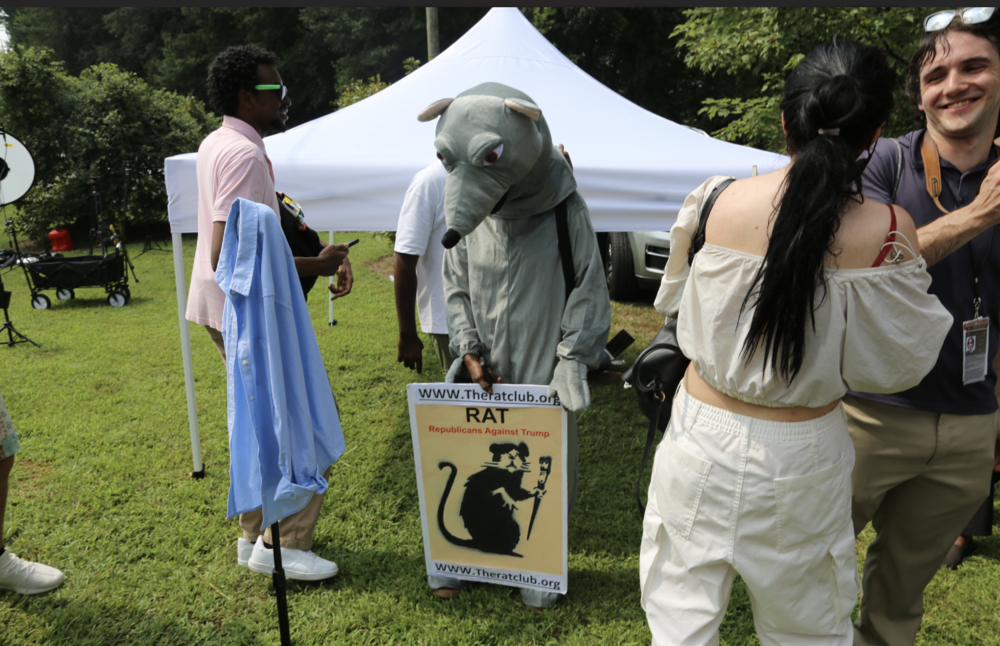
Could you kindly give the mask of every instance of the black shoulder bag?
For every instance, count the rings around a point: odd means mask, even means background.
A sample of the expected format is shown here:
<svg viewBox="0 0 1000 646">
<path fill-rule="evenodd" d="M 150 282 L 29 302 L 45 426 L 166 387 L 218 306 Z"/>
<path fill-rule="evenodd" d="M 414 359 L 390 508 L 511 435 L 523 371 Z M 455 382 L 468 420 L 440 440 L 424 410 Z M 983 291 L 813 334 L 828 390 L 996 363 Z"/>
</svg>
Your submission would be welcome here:
<svg viewBox="0 0 1000 646">
<path fill-rule="evenodd" d="M 644 451 L 636 486 L 636 498 L 640 517 L 644 517 L 645 505 L 642 500 L 641 489 L 642 476 L 654 445 L 656 430 L 665 431 L 670 418 L 670 403 L 681 381 L 690 361 L 682 352 L 677 342 L 677 322 L 675 318 L 665 324 L 649 345 L 639 356 L 622 378 L 636 391 L 640 409 L 650 420 Z M 731 178 L 718 184 L 705 201 L 699 217 L 699 224 L 688 255 L 689 266 L 693 261 L 694 256 L 705 244 L 705 230 L 708 217 L 719 194 L 735 180 Z"/>
</svg>

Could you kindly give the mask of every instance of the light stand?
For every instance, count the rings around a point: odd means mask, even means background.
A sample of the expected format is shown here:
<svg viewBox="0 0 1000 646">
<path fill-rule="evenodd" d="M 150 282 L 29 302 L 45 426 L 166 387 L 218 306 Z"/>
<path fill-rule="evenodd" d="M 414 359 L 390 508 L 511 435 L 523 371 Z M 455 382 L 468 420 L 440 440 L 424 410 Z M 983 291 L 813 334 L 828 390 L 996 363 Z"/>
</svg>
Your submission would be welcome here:
<svg viewBox="0 0 1000 646">
<path fill-rule="evenodd" d="M 11 292 L 5 290 L 3 285 L 2 276 L 0 276 L 0 308 L 4 313 L 4 322 L 0 329 L 0 343 L 6 344 L 9 347 L 19 343 L 31 343 L 37 347 L 41 346 L 18 331 L 11 322 L 9 318 L 8 310 L 11 298 Z M 7 335 L 7 340 L 3 342 L 2 337 L 5 331 Z"/>
<path fill-rule="evenodd" d="M 0 213 L 4 215 L 5 226 L 16 246 L 16 237 L 13 231 L 13 222 L 6 219 L 5 205 L 14 203 L 26 194 L 33 186 L 35 171 L 34 163 L 30 153 L 24 145 L 0 125 L 0 140 L 2 140 L 2 151 L 0 151 L 0 180 Z M 0 307 L 4 313 L 4 322 L 0 329 L 0 342 L 10 347 L 16 344 L 28 342 L 40 348 L 39 345 L 18 331 L 10 321 L 8 312 L 11 296 L 11 292 L 5 290 L 0 275 Z M 16 252 L 5 265 L 10 265 L 24 258 L 16 248 Z M 7 341 L 2 340 L 3 332 L 7 333 Z"/>
<path fill-rule="evenodd" d="M 126 283 L 129 268 L 131 269 L 134 281 L 139 282 L 134 270 L 134 266 L 129 257 L 124 243 L 123 232 L 116 231 L 113 224 L 107 222 L 104 215 L 100 184 L 101 176 L 92 176 L 89 181 L 93 187 L 93 195 L 95 200 L 96 220 L 96 226 L 91 232 L 92 237 L 100 242 L 103 258 L 108 255 L 109 241 L 111 244 L 111 248 L 121 253 L 126 266 L 125 273 Z M 127 209 L 128 202 L 129 176 L 129 166 L 127 161 L 125 167 L 126 178 L 125 183 L 125 209 Z M 91 255 L 96 245 L 92 244 L 90 251 Z M 122 227 L 121 221 L 117 226 Z"/>
<path fill-rule="evenodd" d="M 170 249 L 164 248 L 160 246 L 159 242 L 154 242 L 152 235 L 147 235 L 145 238 L 145 242 L 142 251 L 137 255 L 137 259 L 139 257 L 148 251 L 171 251 Z"/>
</svg>

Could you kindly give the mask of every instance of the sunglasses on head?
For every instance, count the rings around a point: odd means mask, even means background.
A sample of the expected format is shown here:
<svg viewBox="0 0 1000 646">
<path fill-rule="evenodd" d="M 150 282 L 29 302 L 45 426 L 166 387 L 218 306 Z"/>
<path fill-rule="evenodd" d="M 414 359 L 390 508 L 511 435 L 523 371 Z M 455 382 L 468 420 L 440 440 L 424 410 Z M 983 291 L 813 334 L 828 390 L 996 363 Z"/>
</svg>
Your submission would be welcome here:
<svg viewBox="0 0 1000 646">
<path fill-rule="evenodd" d="M 926 17 L 923 22 L 923 27 L 925 32 L 934 32 L 945 28 L 958 16 L 963 24 L 970 25 L 977 24 L 985 22 L 991 18 L 997 7 L 968 7 L 942 11 L 934 13 Z"/>
<path fill-rule="evenodd" d="M 254 88 L 256 90 L 280 90 L 280 100 L 284 100 L 288 93 L 288 87 L 282 83 L 283 84 L 263 84 L 255 85 Z"/>
</svg>

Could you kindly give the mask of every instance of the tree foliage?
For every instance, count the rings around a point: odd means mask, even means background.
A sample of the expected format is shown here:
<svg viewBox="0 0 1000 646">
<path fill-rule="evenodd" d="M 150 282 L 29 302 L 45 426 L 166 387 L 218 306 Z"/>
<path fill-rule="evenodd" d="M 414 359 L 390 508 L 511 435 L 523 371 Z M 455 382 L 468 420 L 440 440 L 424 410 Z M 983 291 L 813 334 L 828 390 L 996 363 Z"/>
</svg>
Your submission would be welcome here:
<svg viewBox="0 0 1000 646">
<path fill-rule="evenodd" d="M 360 101 L 388 87 L 388 84 L 381 80 L 381 74 L 370 78 L 366 81 L 359 79 L 352 80 L 345 84 L 340 97 L 336 103 L 337 108 L 341 109 Z"/>
<path fill-rule="evenodd" d="M 248 42 L 268 48 L 281 56 L 280 72 L 291 91 L 290 127 L 311 120 L 349 103 L 358 90 L 358 80 L 377 78 L 388 84 L 404 77 L 406 58 L 426 60 L 426 16 L 424 7 L 154 7 L 87 8 L 17 7 L 7 9 L 6 21 L 12 44 L 51 48 L 73 75 L 98 62 L 113 62 L 153 85 L 206 101 L 205 80 L 208 64 L 226 46 Z M 752 96 L 759 86 L 753 77 L 731 76 L 724 70 L 685 66 L 686 53 L 667 35 L 689 18 L 679 7 L 534 7 L 522 11 L 552 43 L 591 76 L 646 109 L 681 123 L 708 129 L 720 123 L 699 109 L 705 99 L 727 96 Z M 446 49 L 487 13 L 488 7 L 443 8 L 438 11 L 441 48 Z"/>
<path fill-rule="evenodd" d="M 700 113 L 719 124 L 719 120 L 729 121 L 712 134 L 724 139 L 777 151 L 784 150 L 784 137 L 781 130 L 779 102 L 786 76 L 814 46 L 831 38 L 834 34 L 883 48 L 891 65 L 899 75 L 894 114 L 883 132 L 889 137 L 912 129 L 914 110 L 905 95 L 906 63 L 921 35 L 921 20 L 932 10 L 925 8 L 899 7 L 817 7 L 795 8 L 774 7 L 736 8 L 705 7 L 684 10 L 684 20 L 670 34 L 684 53 L 684 63 L 703 74 L 722 74 L 735 84 L 730 88 L 721 85 L 712 96 L 703 99 Z"/>
<path fill-rule="evenodd" d="M 713 125 L 706 115 L 698 112 L 703 100 L 727 91 L 751 91 L 753 86 L 743 87 L 739 80 L 714 70 L 702 70 L 686 66 L 684 53 L 667 36 L 686 19 L 682 9 L 665 7 L 541 7 L 523 10 L 536 28 L 573 62 L 598 81 L 649 111 L 677 122 L 707 130 Z"/>
<path fill-rule="evenodd" d="M 124 192 L 124 167 L 127 160 L 131 168 L 130 221 L 149 222 L 163 218 L 166 204 L 163 158 L 196 149 L 203 136 L 219 125 L 219 120 L 206 111 L 199 100 L 155 89 L 132 73 L 124 71 L 109 62 L 85 68 L 78 77 L 68 74 L 63 63 L 56 60 L 52 51 L 17 46 L 0 54 L 0 124 L 24 142 L 33 155 L 36 168 L 35 187 L 18 203 L 19 229 L 29 237 L 38 239 L 56 224 L 86 228 L 93 218 L 94 210 L 90 177 L 100 176 L 104 208 L 109 215 L 121 214 Z"/>
<path fill-rule="evenodd" d="M 424 7 L 156 7 L 87 8 L 16 7 L 5 9 L 11 44 L 53 49 L 55 59 L 64 61 L 68 71 L 74 75 L 93 64 L 108 62 L 135 73 L 152 85 L 207 102 L 205 83 L 208 66 L 217 54 L 230 45 L 252 43 L 274 51 L 281 59 L 279 70 L 291 93 L 290 127 L 332 112 L 349 83 L 378 75 L 392 83 L 406 73 L 401 62 L 408 58 L 427 59 L 425 11 Z M 489 8 L 454 8 L 439 11 L 440 46 L 447 48 L 484 15 Z"/>
</svg>

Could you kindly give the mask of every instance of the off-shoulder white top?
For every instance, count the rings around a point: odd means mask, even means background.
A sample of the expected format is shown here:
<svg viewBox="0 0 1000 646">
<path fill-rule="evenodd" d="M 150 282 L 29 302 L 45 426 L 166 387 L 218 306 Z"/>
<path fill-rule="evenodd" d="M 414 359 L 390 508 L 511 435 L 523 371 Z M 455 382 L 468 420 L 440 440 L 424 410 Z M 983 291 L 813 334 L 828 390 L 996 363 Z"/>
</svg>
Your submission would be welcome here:
<svg viewBox="0 0 1000 646">
<path fill-rule="evenodd" d="M 771 365 L 763 371 L 764 353 L 760 348 L 746 365 L 741 352 L 754 311 L 749 307 L 740 318 L 740 307 L 762 263 L 762 257 L 706 243 L 688 267 L 688 254 L 703 202 L 724 177 L 716 176 L 706 181 L 686 198 L 671 232 L 671 251 L 654 305 L 659 314 L 678 319 L 678 342 L 701 377 L 721 392 L 746 402 L 769 407 L 822 406 L 842 397 L 849 390 L 876 393 L 894 393 L 916 386 L 934 365 L 953 318 L 936 297 L 927 293 L 931 280 L 922 257 L 895 265 L 872 268 L 826 270 L 827 294 L 815 313 L 815 331 L 807 329 L 802 369 L 790 384 L 773 372 Z"/>
</svg>

